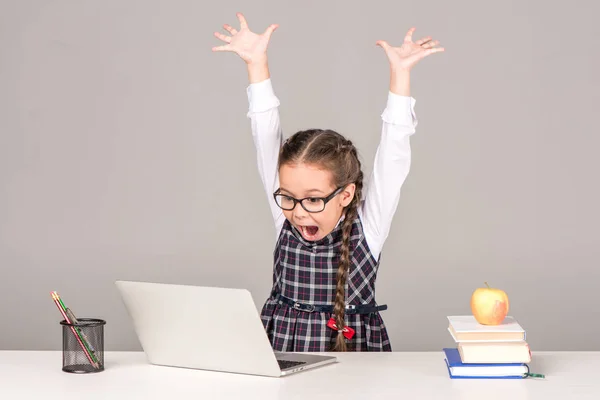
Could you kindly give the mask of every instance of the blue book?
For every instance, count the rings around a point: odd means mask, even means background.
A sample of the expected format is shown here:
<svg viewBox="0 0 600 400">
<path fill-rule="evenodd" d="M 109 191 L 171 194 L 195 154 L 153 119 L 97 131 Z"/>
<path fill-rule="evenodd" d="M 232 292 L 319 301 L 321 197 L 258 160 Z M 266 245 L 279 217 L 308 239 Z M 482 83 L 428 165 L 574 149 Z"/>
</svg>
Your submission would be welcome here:
<svg viewBox="0 0 600 400">
<path fill-rule="evenodd" d="M 457 348 L 444 348 L 445 360 L 449 375 L 451 379 L 521 379 L 526 377 L 529 372 L 529 368 L 527 364 L 522 363 L 482 364 L 477 364 L 463 363 Z"/>
</svg>

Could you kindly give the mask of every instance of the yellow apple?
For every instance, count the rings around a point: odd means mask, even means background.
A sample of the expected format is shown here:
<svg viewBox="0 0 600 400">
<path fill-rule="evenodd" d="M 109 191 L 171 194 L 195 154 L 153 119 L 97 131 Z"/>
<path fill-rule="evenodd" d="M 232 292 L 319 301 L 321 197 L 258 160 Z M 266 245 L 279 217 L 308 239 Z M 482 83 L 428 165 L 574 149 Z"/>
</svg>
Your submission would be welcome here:
<svg viewBox="0 0 600 400">
<path fill-rule="evenodd" d="M 507 315 L 509 310 L 509 300 L 507 295 L 503 290 L 495 288 L 490 288 L 486 281 L 485 283 L 486 287 L 484 288 L 477 288 L 473 293 L 471 297 L 471 308 L 473 315 L 478 323 L 485 325 L 500 325 Z"/>
</svg>

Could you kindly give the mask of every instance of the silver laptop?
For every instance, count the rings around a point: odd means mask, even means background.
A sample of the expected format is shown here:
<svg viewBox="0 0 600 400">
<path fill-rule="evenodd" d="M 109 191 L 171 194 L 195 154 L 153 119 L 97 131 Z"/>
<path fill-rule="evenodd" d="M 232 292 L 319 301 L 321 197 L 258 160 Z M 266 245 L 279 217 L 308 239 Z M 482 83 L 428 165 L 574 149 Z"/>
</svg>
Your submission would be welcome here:
<svg viewBox="0 0 600 400">
<path fill-rule="evenodd" d="M 336 356 L 283 352 L 275 352 L 271 346 L 256 306 L 249 291 L 244 289 L 209 287 L 117 280 L 116 284 L 128 312 L 141 345 L 150 363 L 157 365 L 266 376 L 279 377 L 336 362 Z"/>
</svg>

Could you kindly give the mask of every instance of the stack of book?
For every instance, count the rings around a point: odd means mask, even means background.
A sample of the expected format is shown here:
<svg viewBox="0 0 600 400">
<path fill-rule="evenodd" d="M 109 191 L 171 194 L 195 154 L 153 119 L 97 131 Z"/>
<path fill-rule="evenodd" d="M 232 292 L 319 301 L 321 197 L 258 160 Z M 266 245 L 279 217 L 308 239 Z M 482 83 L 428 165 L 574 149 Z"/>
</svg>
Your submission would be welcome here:
<svg viewBox="0 0 600 400">
<path fill-rule="evenodd" d="M 463 316 L 447 316 L 449 323 L 448 330 L 457 345 L 453 348 L 444 348 L 445 360 L 450 378 L 496 378 L 513 379 L 526 377 L 529 371 L 528 364 L 531 360 L 531 352 L 526 339 L 526 332 L 514 317 L 507 316 L 500 325 L 483 325 L 478 323 L 473 316 L 467 315 Z"/>
</svg>

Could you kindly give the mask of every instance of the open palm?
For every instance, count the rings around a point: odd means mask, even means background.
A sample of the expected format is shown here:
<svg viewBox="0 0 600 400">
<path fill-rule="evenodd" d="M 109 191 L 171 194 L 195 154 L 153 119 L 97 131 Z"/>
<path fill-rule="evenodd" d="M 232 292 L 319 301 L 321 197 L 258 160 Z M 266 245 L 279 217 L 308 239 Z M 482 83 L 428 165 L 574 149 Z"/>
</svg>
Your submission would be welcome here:
<svg viewBox="0 0 600 400">
<path fill-rule="evenodd" d="M 376 44 L 383 48 L 389 60 L 391 67 L 397 69 L 404 69 L 409 70 L 419 61 L 425 57 L 434 53 L 444 51 L 444 48 L 440 47 L 436 47 L 440 41 L 434 40 L 429 36 L 413 42 L 412 36 L 416 28 L 412 28 L 406 33 L 403 44 L 399 47 L 393 47 L 383 40 L 377 41 Z"/>
<path fill-rule="evenodd" d="M 216 46 L 211 49 L 216 52 L 221 51 L 225 51 L 234 52 L 244 60 L 247 64 L 264 61 L 266 58 L 267 47 L 272 34 L 278 26 L 277 24 L 270 25 L 262 34 L 258 34 L 251 31 L 244 16 L 240 13 L 236 13 L 240 23 L 240 27 L 239 31 L 227 24 L 223 25 L 224 29 L 228 31 L 232 36 L 228 36 L 218 32 L 213 33 L 215 36 L 226 43 L 226 45 Z"/>
</svg>

